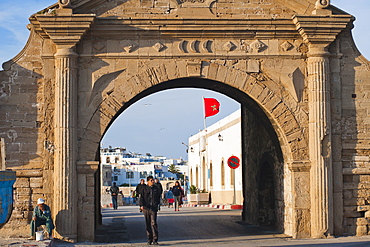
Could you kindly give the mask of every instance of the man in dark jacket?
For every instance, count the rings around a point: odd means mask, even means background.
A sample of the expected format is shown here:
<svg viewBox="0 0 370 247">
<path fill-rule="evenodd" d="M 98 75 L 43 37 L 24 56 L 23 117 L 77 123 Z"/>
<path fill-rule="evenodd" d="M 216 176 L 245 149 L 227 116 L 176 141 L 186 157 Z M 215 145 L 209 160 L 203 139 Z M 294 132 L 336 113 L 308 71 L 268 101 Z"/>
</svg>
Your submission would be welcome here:
<svg viewBox="0 0 370 247">
<path fill-rule="evenodd" d="M 113 186 L 110 187 L 110 191 L 109 189 L 112 199 L 112 201 L 113 209 L 117 209 L 118 207 L 117 199 L 119 191 L 119 187 L 116 186 L 116 182 L 113 182 Z"/>
<path fill-rule="evenodd" d="M 137 186 L 135 192 L 136 190 L 136 197 L 139 198 L 142 190 L 142 188 L 146 186 L 145 181 L 144 179 L 141 179 L 139 184 Z"/>
<path fill-rule="evenodd" d="M 146 226 L 146 231 L 148 239 L 148 245 L 158 245 L 158 235 L 157 218 L 158 206 L 160 202 L 160 198 L 161 194 L 157 186 L 154 185 L 154 181 L 153 176 L 147 176 L 147 186 L 143 187 L 140 194 L 139 202 L 140 208 L 144 214 Z"/>
<path fill-rule="evenodd" d="M 157 186 L 160 191 L 160 202 L 158 206 L 158 210 L 159 212 L 160 208 L 162 197 L 163 189 L 162 185 L 157 177 L 156 179 L 155 177 L 154 182 L 154 186 Z"/>
<path fill-rule="evenodd" d="M 143 187 L 146 187 L 145 180 L 143 179 L 141 179 L 139 184 L 137 186 L 135 192 L 135 196 L 137 200 L 140 200 L 141 194 L 141 190 L 142 192 Z M 140 212 L 142 212 L 141 208 L 140 207 Z"/>
</svg>

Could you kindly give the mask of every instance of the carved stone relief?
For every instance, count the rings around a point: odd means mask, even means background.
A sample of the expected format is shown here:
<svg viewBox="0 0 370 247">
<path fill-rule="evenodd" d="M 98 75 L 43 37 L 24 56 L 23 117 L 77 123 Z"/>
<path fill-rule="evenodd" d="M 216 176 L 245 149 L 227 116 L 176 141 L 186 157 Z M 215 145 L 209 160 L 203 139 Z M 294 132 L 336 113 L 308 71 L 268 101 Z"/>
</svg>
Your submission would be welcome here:
<svg viewBox="0 0 370 247">
<path fill-rule="evenodd" d="M 99 52 L 104 51 L 102 50 L 106 47 L 104 43 L 99 41 L 100 42 L 97 42 L 93 44 L 93 49 L 94 47 L 95 52 Z"/>
<path fill-rule="evenodd" d="M 233 42 L 229 41 L 225 43 L 222 47 L 225 51 L 233 51 L 236 47 L 236 46 Z"/>
<path fill-rule="evenodd" d="M 121 41 L 120 43 L 120 47 L 127 52 L 130 53 L 136 49 L 137 47 L 138 49 L 138 45 L 135 42 L 131 41 Z"/>
<path fill-rule="evenodd" d="M 266 49 L 267 47 L 267 45 L 263 43 L 263 42 L 259 40 L 254 40 L 256 41 L 253 41 L 250 45 L 251 50 L 255 52 L 260 52 Z"/>
<path fill-rule="evenodd" d="M 183 40 L 179 42 L 178 47 L 179 51 L 183 53 L 190 53 L 188 52 L 197 53 L 212 53 L 212 45 L 213 41 L 211 40 L 207 40 L 201 41 L 195 40 L 189 41 Z"/>
<path fill-rule="evenodd" d="M 157 52 L 160 52 L 167 48 L 167 46 L 166 46 L 160 42 L 157 42 L 156 44 L 152 46 Z"/>
<path fill-rule="evenodd" d="M 288 41 L 284 41 L 286 42 L 283 42 L 280 46 L 283 51 L 285 51 L 285 52 L 290 50 L 294 47 L 293 44 L 292 44 Z"/>
<path fill-rule="evenodd" d="M 322 9 L 327 8 L 330 4 L 330 0 L 317 0 L 316 5 L 315 3 L 315 8 L 318 9 Z"/>
</svg>

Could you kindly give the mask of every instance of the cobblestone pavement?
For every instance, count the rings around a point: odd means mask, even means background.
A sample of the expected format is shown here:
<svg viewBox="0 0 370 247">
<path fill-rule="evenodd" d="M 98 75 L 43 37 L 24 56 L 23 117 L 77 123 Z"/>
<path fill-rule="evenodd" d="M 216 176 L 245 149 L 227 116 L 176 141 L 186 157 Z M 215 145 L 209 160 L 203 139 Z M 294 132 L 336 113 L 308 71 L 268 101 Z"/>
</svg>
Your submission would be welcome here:
<svg viewBox="0 0 370 247">
<path fill-rule="evenodd" d="M 293 239 L 282 234 L 277 233 L 269 229 L 248 225 L 240 221 L 240 210 L 222 210 L 211 208 L 182 208 L 180 212 L 176 212 L 171 208 L 162 207 L 158 217 L 159 231 L 159 242 L 161 246 L 178 246 L 209 247 L 214 246 L 231 247 L 258 247 L 275 246 L 340 247 L 338 246 L 351 247 L 370 246 L 370 236 L 360 237 L 344 237 L 325 239 Z M 118 210 L 106 209 L 102 209 L 103 217 L 103 226 L 96 231 L 96 242 L 69 243 L 58 240 L 48 241 L 28 241 L 25 239 L 0 239 L 0 246 L 15 247 L 33 246 L 36 247 L 52 246 L 61 247 L 86 247 L 90 246 L 101 247 L 105 246 L 110 247 L 129 247 L 147 246 L 145 232 L 144 219 L 137 206 L 120 207 Z"/>
</svg>

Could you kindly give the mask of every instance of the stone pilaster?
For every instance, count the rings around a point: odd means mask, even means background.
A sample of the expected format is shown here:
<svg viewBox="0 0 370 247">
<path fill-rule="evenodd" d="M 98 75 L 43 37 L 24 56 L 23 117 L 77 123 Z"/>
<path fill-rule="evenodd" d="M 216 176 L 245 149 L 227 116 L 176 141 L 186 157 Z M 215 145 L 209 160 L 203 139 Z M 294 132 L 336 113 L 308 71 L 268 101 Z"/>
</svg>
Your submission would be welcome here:
<svg viewBox="0 0 370 247">
<path fill-rule="evenodd" d="M 330 1 L 316 1 L 316 9 L 313 16 L 298 15 L 293 18 L 297 30 L 309 47 L 307 63 L 307 68 L 308 76 L 307 81 L 309 116 L 309 153 L 311 165 L 310 175 L 311 201 L 311 237 L 320 238 L 333 234 L 333 183 L 332 179 L 333 175 L 332 167 L 331 122 L 330 93 L 330 77 L 329 58 L 330 54 L 327 49 L 330 44 L 334 41 L 339 33 L 348 27 L 353 19 L 348 15 L 334 15 L 325 9 L 328 5 Z"/>
<path fill-rule="evenodd" d="M 293 208 L 292 217 L 293 217 L 292 228 L 293 238 L 308 238 L 311 236 L 311 232 L 310 225 L 311 227 L 310 202 L 310 162 L 306 160 L 301 161 L 295 161 L 289 164 L 289 169 L 292 174 L 292 204 Z"/>
<path fill-rule="evenodd" d="M 54 201 L 52 211 L 54 215 L 56 228 L 55 235 L 60 238 L 74 242 L 78 239 L 78 216 L 77 165 L 77 136 L 76 132 L 77 126 L 77 61 L 78 55 L 75 51 L 75 47 L 85 33 L 90 27 L 95 17 L 94 15 L 74 14 L 70 6 L 70 1 L 66 0 L 59 0 L 60 8 L 57 10 L 56 15 L 35 15 L 30 19 L 36 30 L 42 38 L 50 38 L 56 46 L 57 52 L 54 56 L 55 60 L 55 105 L 54 120 L 55 134 L 54 173 Z"/>
<path fill-rule="evenodd" d="M 333 229 L 332 224 L 332 171 L 331 138 L 330 96 L 329 69 L 329 62 L 328 58 L 330 54 L 327 51 L 325 46 L 311 45 L 307 63 L 308 73 L 309 128 L 309 134 L 310 148 L 309 152 L 312 165 L 311 170 L 311 213 L 312 237 L 319 238 L 331 234 Z"/>
<path fill-rule="evenodd" d="M 62 237 L 69 239 L 77 239 L 77 190 L 77 172 L 76 165 L 77 139 L 76 135 L 77 113 L 77 58 L 78 54 L 74 52 L 72 47 L 57 48 L 55 56 L 56 77 L 55 86 L 55 146 L 54 165 L 55 169 L 54 186 L 55 195 L 54 200 L 54 211 L 59 213 L 56 216 L 56 232 Z"/>
<path fill-rule="evenodd" d="M 78 186 L 78 213 L 77 217 L 78 221 L 78 241 L 94 241 L 95 229 L 96 224 L 95 211 L 96 191 L 100 192 L 100 190 L 95 187 L 100 188 L 100 184 L 96 184 L 95 174 L 98 169 L 99 165 L 99 161 L 78 161 L 77 166 L 78 180 L 77 178 Z M 100 200 L 98 200 L 98 204 L 100 207 Z"/>
</svg>

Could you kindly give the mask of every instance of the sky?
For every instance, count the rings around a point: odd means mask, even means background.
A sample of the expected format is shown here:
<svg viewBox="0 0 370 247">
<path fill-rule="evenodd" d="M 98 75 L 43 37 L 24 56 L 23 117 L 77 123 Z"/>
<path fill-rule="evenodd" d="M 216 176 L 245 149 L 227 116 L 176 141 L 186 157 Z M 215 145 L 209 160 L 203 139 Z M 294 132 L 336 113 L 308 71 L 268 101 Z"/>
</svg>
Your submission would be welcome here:
<svg viewBox="0 0 370 247">
<path fill-rule="evenodd" d="M 235 111 L 240 107 L 239 103 L 222 94 L 208 90 L 190 89 L 172 89 L 150 95 L 136 102 L 120 115 L 106 133 L 101 142 L 101 147 L 124 147 L 130 151 L 144 154 L 161 155 L 171 158 L 180 158 L 187 159 L 186 146 L 189 137 L 197 133 L 204 126 L 203 117 L 202 97 L 209 97 L 216 98 L 221 104 L 220 113 L 207 119 L 207 127 Z M 0 0 L 0 65 L 18 54 L 27 42 L 29 32 L 25 26 L 29 23 L 28 18 L 33 14 L 57 2 L 57 0 Z M 353 30 L 354 39 L 359 50 L 366 58 L 370 59 L 370 48 L 368 44 L 370 34 L 368 26 L 370 22 L 370 0 L 331 0 L 331 4 L 356 17 L 355 26 Z"/>
</svg>

